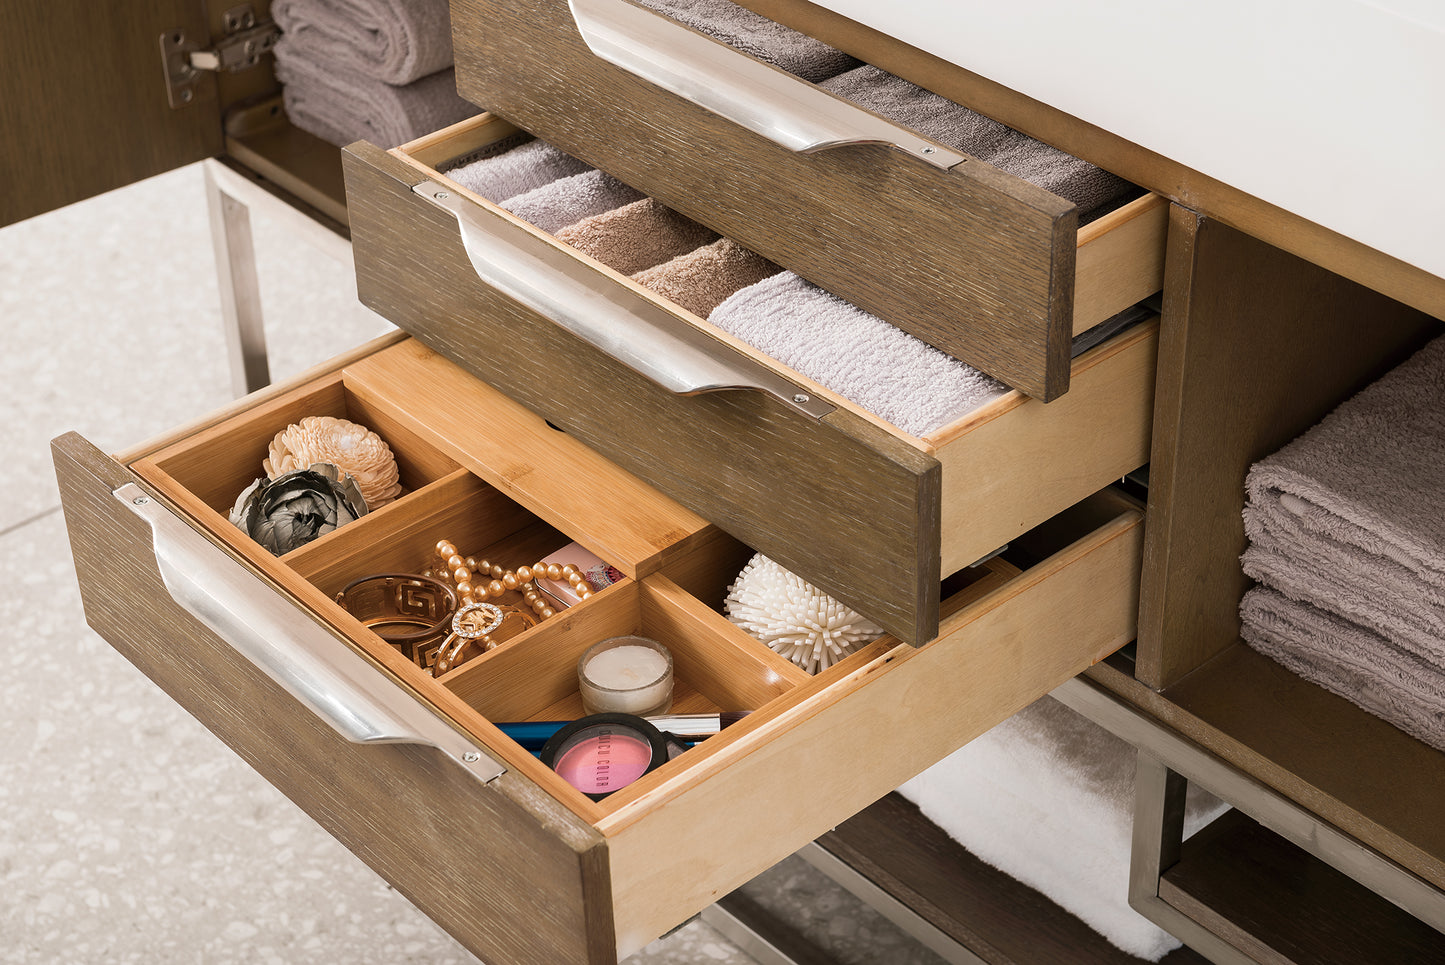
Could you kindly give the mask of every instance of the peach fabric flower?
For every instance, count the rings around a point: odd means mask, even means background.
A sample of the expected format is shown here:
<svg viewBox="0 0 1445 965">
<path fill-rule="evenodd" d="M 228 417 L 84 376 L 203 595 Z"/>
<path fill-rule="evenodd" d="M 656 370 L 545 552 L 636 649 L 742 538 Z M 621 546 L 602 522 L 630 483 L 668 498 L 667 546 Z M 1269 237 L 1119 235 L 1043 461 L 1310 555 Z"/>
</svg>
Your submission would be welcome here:
<svg viewBox="0 0 1445 965">
<path fill-rule="evenodd" d="M 305 469 L 316 463 L 331 463 L 354 478 L 369 510 L 375 510 L 395 499 L 401 492 L 397 463 L 387 443 L 374 432 L 354 422 L 327 416 L 309 416 L 290 426 L 276 435 L 269 446 L 269 456 L 262 465 L 269 479 L 299 469 Z"/>
</svg>

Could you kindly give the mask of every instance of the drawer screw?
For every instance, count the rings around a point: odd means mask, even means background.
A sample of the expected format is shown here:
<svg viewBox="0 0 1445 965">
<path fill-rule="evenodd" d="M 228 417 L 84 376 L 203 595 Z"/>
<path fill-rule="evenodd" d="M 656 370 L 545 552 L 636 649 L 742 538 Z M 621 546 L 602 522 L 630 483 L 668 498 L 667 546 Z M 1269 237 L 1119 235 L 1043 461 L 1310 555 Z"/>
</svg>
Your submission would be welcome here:
<svg viewBox="0 0 1445 965">
<path fill-rule="evenodd" d="M 434 197 L 438 200 L 446 200 L 449 196 L 448 192 L 443 191 L 439 191 L 434 194 Z"/>
<path fill-rule="evenodd" d="M 921 148 L 921 153 L 926 155 L 930 155 L 936 152 L 936 148 L 932 146 L 925 146 Z"/>
<path fill-rule="evenodd" d="M 793 403 L 801 405 L 810 402 L 810 397 L 806 394 L 802 393 L 797 393 L 792 398 Z"/>
<path fill-rule="evenodd" d="M 149 497 L 143 496 L 133 498 L 133 505 L 139 506 L 148 504 L 150 501 Z"/>
<path fill-rule="evenodd" d="M 480 752 L 475 751 L 468 751 L 463 754 L 463 760 L 468 763 L 477 763 L 481 758 Z"/>
</svg>

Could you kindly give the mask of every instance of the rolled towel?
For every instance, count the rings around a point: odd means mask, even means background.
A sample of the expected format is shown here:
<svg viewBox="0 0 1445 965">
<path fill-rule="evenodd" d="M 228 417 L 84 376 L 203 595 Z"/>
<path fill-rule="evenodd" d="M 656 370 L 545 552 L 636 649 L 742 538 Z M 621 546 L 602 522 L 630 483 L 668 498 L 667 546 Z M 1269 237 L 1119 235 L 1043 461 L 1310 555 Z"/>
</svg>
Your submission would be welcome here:
<svg viewBox="0 0 1445 965">
<path fill-rule="evenodd" d="M 1307 603 L 1298 602 L 1269 587 L 1256 587 L 1245 594 L 1240 607 L 1242 640 L 1297 675 L 1345 699 L 1437 749 L 1445 751 L 1445 671 L 1377 633 Z"/>
<path fill-rule="evenodd" d="M 590 166 L 546 142 L 534 139 L 494 156 L 473 161 L 444 171 L 447 177 L 492 202 L 499 203 L 552 183 L 563 178 L 593 170 Z"/>
<path fill-rule="evenodd" d="M 650 198 L 643 199 L 582 220 L 557 232 L 558 239 L 623 274 L 632 275 L 710 243 L 719 238 L 715 232 Z"/>
<path fill-rule="evenodd" d="M 559 179 L 503 201 L 500 206 L 543 231 L 553 234 L 584 219 L 644 198 L 643 194 L 600 170 L 593 169 Z"/>
<path fill-rule="evenodd" d="M 479 113 L 480 109 L 456 94 L 454 71 L 449 69 L 433 73 L 409 84 L 398 86 L 336 69 L 319 67 L 305 60 L 278 58 L 275 71 L 283 86 L 284 109 L 294 125 L 338 146 L 364 139 L 384 148 L 391 148 Z"/>
<path fill-rule="evenodd" d="M 1251 467 L 1246 480 L 1245 532 L 1251 542 L 1241 560 L 1246 574 L 1294 598 L 1325 609 L 1396 643 L 1437 668 L 1445 668 L 1445 483 L 1445 339 L 1440 336 L 1392 371 L 1344 403 L 1309 431 Z"/>
<path fill-rule="evenodd" d="M 454 65 L 448 0 L 274 0 L 270 12 L 284 35 L 276 55 L 306 59 L 323 69 L 332 69 L 402 86 Z"/>
<path fill-rule="evenodd" d="M 779 266 L 726 238 L 722 238 L 712 243 L 633 275 L 638 283 L 705 319 L 713 309 L 736 292 L 782 270 Z"/>
<path fill-rule="evenodd" d="M 1134 185 L 1091 164 L 873 66 L 866 65 L 819 83 L 820 87 L 922 135 L 977 158 L 1077 204 L 1085 221 L 1140 191 Z"/>
<path fill-rule="evenodd" d="M 738 292 L 715 308 L 708 321 L 905 431 L 919 437 L 936 430 L 1008 391 L 1006 386 L 790 272 L 783 272 Z"/>
<path fill-rule="evenodd" d="M 1130 744 L 1050 697 L 1045 696 L 905 784 L 898 791 L 919 806 L 922 813 L 973 854 L 1049 897 L 1126 952 L 1156 961 L 1180 942 L 1130 908 L 1127 902 L 1137 753 Z M 1185 833 L 1190 835 L 1227 809 L 1220 801 L 1192 784 L 1186 798 Z"/>
<path fill-rule="evenodd" d="M 815 39 L 777 23 L 727 0 L 638 0 L 639 5 L 652 9 L 697 31 L 774 66 L 814 83 L 858 66 L 860 61 Z"/>
</svg>

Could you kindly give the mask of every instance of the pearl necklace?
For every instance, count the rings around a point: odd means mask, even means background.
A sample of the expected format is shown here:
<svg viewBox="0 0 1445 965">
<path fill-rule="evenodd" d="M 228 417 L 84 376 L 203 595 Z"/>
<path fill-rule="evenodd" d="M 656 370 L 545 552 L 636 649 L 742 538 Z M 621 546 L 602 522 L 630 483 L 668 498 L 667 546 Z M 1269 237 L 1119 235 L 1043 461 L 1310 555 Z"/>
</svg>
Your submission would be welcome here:
<svg viewBox="0 0 1445 965">
<path fill-rule="evenodd" d="M 438 566 L 423 571 L 423 575 L 452 585 L 460 601 L 456 617 L 462 617 L 463 610 L 470 607 L 469 614 L 485 613 L 487 628 L 481 632 L 465 633 L 454 624 L 453 633 L 439 651 L 435 669 L 438 674 L 444 673 L 457 663 L 466 644 L 474 639 L 488 651 L 498 646 L 489 633 L 501 625 L 501 611 L 488 600 L 499 599 L 510 591 L 519 591 L 539 621 L 555 616 L 556 611 L 533 583 L 535 579 L 566 580 L 583 602 L 593 595 L 591 586 L 574 565 L 540 562 L 510 570 L 487 560 L 461 556 L 454 543 L 442 539 L 436 545 Z"/>
</svg>

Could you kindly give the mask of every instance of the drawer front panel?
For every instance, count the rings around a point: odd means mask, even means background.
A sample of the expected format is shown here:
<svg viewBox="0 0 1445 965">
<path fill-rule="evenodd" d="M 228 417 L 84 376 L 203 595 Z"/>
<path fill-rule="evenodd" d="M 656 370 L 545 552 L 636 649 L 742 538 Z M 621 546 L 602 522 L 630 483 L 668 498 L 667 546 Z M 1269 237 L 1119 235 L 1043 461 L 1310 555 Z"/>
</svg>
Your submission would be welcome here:
<svg viewBox="0 0 1445 965">
<path fill-rule="evenodd" d="M 172 599 L 158 570 L 148 525 L 113 496 L 113 489 L 139 482 L 133 474 L 74 434 L 57 439 L 53 451 L 88 622 L 130 661 L 334 836 L 476 954 L 497 961 L 541 961 L 587 965 L 615 961 L 608 862 L 602 836 L 523 778 L 508 771 L 485 786 L 435 750 L 407 744 L 355 744 L 347 741 Z"/>
<path fill-rule="evenodd" d="M 1067 390 L 1078 214 L 1067 202 L 1033 185 L 972 160 L 944 170 L 916 156 L 878 144 L 852 145 L 798 154 L 599 58 L 583 39 L 564 0 L 457 0 L 452 7 L 459 89 L 464 96 L 880 317 L 1036 397 L 1048 400 Z M 776 71 L 785 84 L 797 79 Z"/>
<path fill-rule="evenodd" d="M 818 421 L 763 393 L 730 391 L 684 396 L 666 390 L 480 280 L 466 255 L 455 218 L 411 191 L 425 177 L 416 169 L 368 145 L 355 145 L 345 155 L 359 293 L 362 301 L 441 353 L 691 509 L 874 619 L 904 640 L 921 643 L 937 635 L 941 481 L 939 462 L 856 415 L 838 409 Z M 479 217 L 502 217 L 481 209 Z"/>
</svg>

